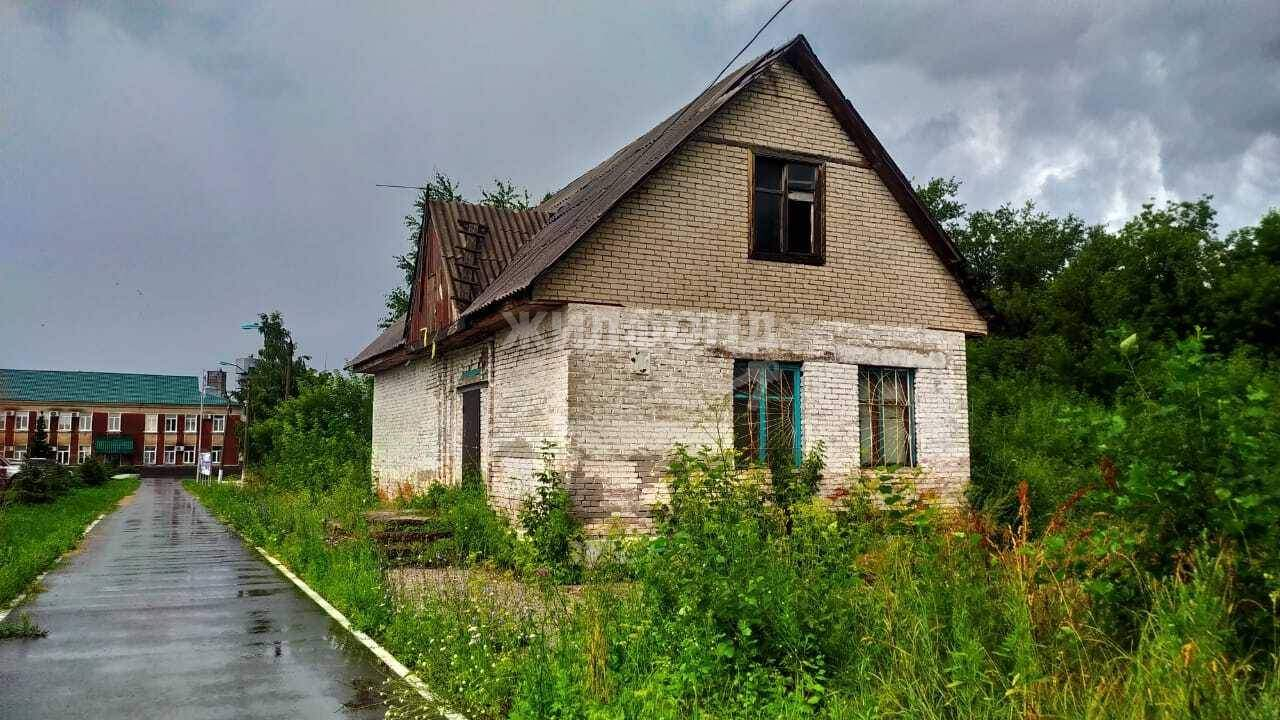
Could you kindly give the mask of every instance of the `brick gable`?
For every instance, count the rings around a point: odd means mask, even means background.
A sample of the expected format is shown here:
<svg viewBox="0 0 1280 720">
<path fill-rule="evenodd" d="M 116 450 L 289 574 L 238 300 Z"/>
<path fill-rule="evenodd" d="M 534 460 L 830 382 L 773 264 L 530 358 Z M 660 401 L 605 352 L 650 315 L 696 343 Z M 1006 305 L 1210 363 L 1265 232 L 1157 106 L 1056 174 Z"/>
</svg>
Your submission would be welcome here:
<svg viewBox="0 0 1280 720">
<path fill-rule="evenodd" d="M 813 86 L 789 64 L 779 61 L 710 119 L 696 136 L 680 148 L 532 287 L 534 300 L 583 301 L 675 309 L 764 310 L 886 325 L 942 329 L 974 334 L 986 333 L 985 323 L 959 285 L 875 171 L 871 169 Z M 751 145 L 827 157 L 825 198 L 827 263 L 820 267 L 748 260 Z"/>
</svg>

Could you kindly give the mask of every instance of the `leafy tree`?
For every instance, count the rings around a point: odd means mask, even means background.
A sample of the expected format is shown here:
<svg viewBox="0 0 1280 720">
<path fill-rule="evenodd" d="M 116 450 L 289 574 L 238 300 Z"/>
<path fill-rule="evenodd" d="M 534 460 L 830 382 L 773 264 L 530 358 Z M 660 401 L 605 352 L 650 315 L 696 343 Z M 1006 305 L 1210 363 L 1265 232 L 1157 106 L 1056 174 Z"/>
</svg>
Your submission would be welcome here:
<svg viewBox="0 0 1280 720">
<path fill-rule="evenodd" d="M 496 208 L 508 210 L 527 210 L 531 208 L 530 194 L 527 188 L 519 187 L 509 180 L 494 179 L 495 189 L 491 191 L 487 189 L 481 189 L 481 204 L 488 205 Z"/>
<path fill-rule="evenodd" d="M 367 488 L 370 484 L 370 453 L 372 429 L 372 380 L 339 372 L 310 373 L 300 380 L 298 394 L 279 404 L 272 416 L 255 427 L 254 438 L 262 449 L 262 463 L 265 474 L 274 484 L 296 488 L 307 487 L 321 491 L 348 481 Z"/>
<path fill-rule="evenodd" d="M 1280 349 L 1280 210 L 1272 210 L 1263 217 L 1258 225 L 1241 229 L 1231 234 L 1227 239 L 1221 262 L 1215 269 L 1213 285 L 1216 292 L 1212 322 L 1216 337 L 1213 341 L 1216 348 L 1227 348 L 1242 345 L 1251 345 L 1272 356 Z"/>
<path fill-rule="evenodd" d="M 254 421 L 264 421 L 271 418 L 280 404 L 298 395 L 300 384 L 315 373 L 307 364 L 311 357 L 299 354 L 294 340 L 278 311 L 260 314 L 258 328 L 263 340 L 262 348 L 257 352 L 257 362 L 245 375 L 241 386 L 235 393 L 235 400 L 245 406 L 249 425 Z M 249 448 L 256 458 L 264 457 L 269 449 L 260 442 L 271 440 L 269 434 L 260 439 L 256 431 L 246 430 L 253 432 Z"/>
<path fill-rule="evenodd" d="M 936 221 L 951 232 L 958 221 L 964 218 L 966 206 L 958 201 L 957 197 L 961 182 L 955 177 L 949 178 L 932 178 L 925 185 L 916 187 L 916 194 Z"/>
</svg>

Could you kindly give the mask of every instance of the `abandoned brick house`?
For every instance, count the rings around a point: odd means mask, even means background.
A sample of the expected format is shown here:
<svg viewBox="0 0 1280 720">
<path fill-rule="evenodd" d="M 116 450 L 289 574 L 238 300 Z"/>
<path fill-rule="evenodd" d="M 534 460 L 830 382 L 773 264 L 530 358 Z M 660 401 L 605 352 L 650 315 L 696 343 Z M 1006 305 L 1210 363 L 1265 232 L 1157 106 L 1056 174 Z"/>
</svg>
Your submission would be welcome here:
<svg viewBox="0 0 1280 720">
<path fill-rule="evenodd" d="M 429 202 L 425 210 L 409 311 L 348 363 L 351 370 L 374 375 L 373 472 L 383 494 L 459 479 L 468 466 L 482 473 L 495 506 L 511 511 L 531 490 L 542 444 L 552 442 L 579 515 L 596 530 L 613 522 L 642 528 L 663 491 L 662 461 L 675 443 L 733 442 L 745 457 L 764 457 L 767 448 L 790 448 L 797 459 L 818 440 L 827 448 L 822 491 L 831 492 L 868 466 L 909 467 L 919 486 L 950 502 L 959 500 L 969 474 L 965 337 L 986 332 L 986 322 L 953 244 L 915 197 L 909 182 L 825 70 L 802 35 L 733 72 L 663 122 L 530 211 L 508 211 L 461 202 Z"/>
</svg>

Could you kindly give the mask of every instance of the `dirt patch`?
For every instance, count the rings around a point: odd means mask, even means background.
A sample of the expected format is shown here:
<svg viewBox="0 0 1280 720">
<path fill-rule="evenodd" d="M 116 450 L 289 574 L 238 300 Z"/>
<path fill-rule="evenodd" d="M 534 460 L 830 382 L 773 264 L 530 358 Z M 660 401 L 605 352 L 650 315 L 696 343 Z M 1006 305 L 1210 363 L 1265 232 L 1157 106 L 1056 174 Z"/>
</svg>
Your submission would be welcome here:
<svg viewBox="0 0 1280 720">
<path fill-rule="evenodd" d="M 539 615 L 550 611 L 555 612 L 568 610 L 581 601 L 585 588 L 580 585 L 555 585 L 524 582 L 508 575 L 484 568 L 437 568 L 402 567 L 388 569 L 385 574 L 386 580 L 396 602 L 403 607 L 461 599 L 484 602 L 491 605 L 506 608 L 514 613 Z"/>
</svg>

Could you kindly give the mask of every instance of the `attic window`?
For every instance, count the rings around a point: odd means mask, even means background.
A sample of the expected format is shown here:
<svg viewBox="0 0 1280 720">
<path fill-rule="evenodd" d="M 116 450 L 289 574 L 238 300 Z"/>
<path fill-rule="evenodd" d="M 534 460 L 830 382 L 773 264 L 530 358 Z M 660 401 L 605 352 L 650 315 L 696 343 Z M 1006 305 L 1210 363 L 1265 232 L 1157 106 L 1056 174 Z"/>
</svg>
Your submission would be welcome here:
<svg viewBox="0 0 1280 720">
<path fill-rule="evenodd" d="M 758 156 L 754 159 L 752 208 L 751 259 L 818 264 L 823 263 L 821 200 L 821 168 L 817 164 L 793 159 Z"/>
</svg>

